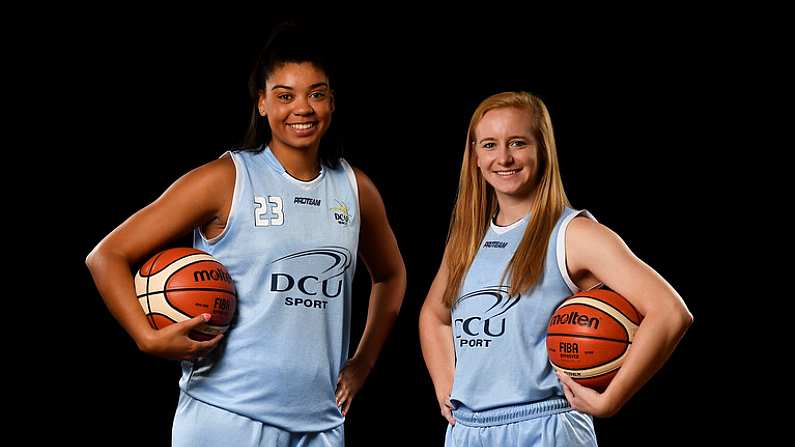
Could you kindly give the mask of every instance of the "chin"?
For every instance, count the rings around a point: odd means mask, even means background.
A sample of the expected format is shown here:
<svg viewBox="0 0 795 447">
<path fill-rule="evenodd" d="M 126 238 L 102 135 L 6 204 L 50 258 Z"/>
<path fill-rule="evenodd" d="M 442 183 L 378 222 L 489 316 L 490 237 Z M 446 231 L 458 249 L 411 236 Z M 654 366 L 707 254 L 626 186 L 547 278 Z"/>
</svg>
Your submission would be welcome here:
<svg viewBox="0 0 795 447">
<path fill-rule="evenodd" d="M 299 149 L 306 149 L 311 147 L 318 142 L 314 139 L 301 139 L 297 140 L 291 139 L 286 140 L 282 140 L 283 144 L 287 146 Z"/>
<path fill-rule="evenodd" d="M 529 197 L 531 192 L 531 187 L 527 184 L 523 184 L 519 186 L 511 188 L 493 188 L 498 192 L 503 195 L 515 197 Z"/>
<path fill-rule="evenodd" d="M 310 142 L 302 141 L 298 141 L 296 142 L 289 142 L 288 144 L 293 147 L 303 149 L 311 147 L 313 145 L 314 141 L 308 141 Z"/>
</svg>

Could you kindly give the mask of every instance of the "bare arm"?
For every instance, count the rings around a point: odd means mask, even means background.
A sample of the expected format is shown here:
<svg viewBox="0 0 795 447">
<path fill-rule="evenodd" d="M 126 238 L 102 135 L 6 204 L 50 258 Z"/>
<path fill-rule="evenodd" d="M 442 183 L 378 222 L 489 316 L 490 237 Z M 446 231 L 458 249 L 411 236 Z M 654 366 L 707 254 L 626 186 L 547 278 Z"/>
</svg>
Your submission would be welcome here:
<svg viewBox="0 0 795 447">
<path fill-rule="evenodd" d="M 449 400 L 452 387 L 455 369 L 455 354 L 452 331 L 451 312 L 441 301 L 447 284 L 448 272 L 445 255 L 441 265 L 433 281 L 420 312 L 419 322 L 420 340 L 424 359 L 433 383 L 442 414 L 451 424 L 455 423 L 451 413 L 452 405 Z"/>
<path fill-rule="evenodd" d="M 644 317 L 623 365 L 604 393 L 598 397 L 587 390 L 580 390 L 586 397 L 582 404 L 593 408 L 579 408 L 596 416 L 610 416 L 616 413 L 666 362 L 694 319 L 681 297 L 665 279 L 633 254 L 621 238 L 607 227 L 587 219 L 575 218 L 571 223 L 567 232 L 566 248 L 571 270 L 584 269 L 590 272 L 606 285 L 629 300 Z M 594 398 L 592 403 L 587 402 L 589 396 Z M 563 378 L 570 387 L 572 382 Z"/>
<path fill-rule="evenodd" d="M 142 351 L 169 358 L 187 359 L 198 353 L 209 351 L 217 343 L 216 339 L 206 342 L 193 342 L 185 336 L 178 346 L 173 345 L 174 338 L 157 343 L 159 332 L 151 328 L 137 299 L 131 269 L 147 256 L 216 216 L 223 203 L 220 190 L 230 188 L 228 179 L 231 160 L 222 159 L 213 161 L 186 174 L 169 187 L 157 200 L 135 213 L 98 243 L 86 258 L 86 264 L 91 273 L 98 291 L 112 315 L 133 339 Z M 234 166 L 232 165 L 231 187 L 234 188 Z M 176 336 L 175 329 L 166 333 Z M 192 326 L 201 322 L 192 320 Z"/>
<path fill-rule="evenodd" d="M 355 169 L 359 187 L 361 226 L 359 252 L 370 274 L 371 280 L 371 288 L 366 325 L 356 351 L 347 365 L 340 373 L 337 392 L 338 405 L 344 401 L 343 414 L 346 414 L 352 400 L 373 367 L 386 339 L 390 333 L 401 307 L 406 287 L 406 272 L 396 239 L 389 224 L 383 202 L 377 188 L 361 170 Z"/>
</svg>

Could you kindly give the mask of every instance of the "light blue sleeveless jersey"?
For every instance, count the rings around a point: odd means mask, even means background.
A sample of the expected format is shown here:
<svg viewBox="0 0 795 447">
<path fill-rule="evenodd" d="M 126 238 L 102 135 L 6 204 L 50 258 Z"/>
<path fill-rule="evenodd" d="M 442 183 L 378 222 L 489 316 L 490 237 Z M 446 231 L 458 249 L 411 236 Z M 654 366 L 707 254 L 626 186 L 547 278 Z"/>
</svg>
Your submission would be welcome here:
<svg viewBox="0 0 795 447">
<path fill-rule="evenodd" d="M 228 223 L 223 233 L 208 241 L 198 227 L 194 231 L 194 247 L 208 252 L 227 268 L 236 286 L 238 301 L 236 318 L 221 344 L 206 360 L 194 363 L 182 362 L 181 389 L 193 398 L 269 425 L 293 432 L 317 432 L 335 428 L 345 421 L 336 404 L 335 392 L 339 372 L 347 359 L 350 333 L 351 287 L 355 269 L 360 224 L 357 186 L 354 172 L 344 159 L 336 170 L 324 165 L 318 177 L 306 183 L 288 174 L 267 146 L 262 152 L 230 151 L 236 170 L 235 186 Z"/>
<path fill-rule="evenodd" d="M 565 208 L 552 231 L 547 249 L 544 271 L 539 283 L 526 294 L 508 300 L 508 278 L 503 285 L 497 284 L 523 236 L 529 215 L 507 227 L 499 227 L 491 223 L 463 283 L 460 295 L 451 311 L 456 358 L 455 375 L 450 399 L 456 407 L 463 405 L 471 410 L 480 411 L 510 405 L 526 404 L 565 395 L 549 362 L 546 346 L 546 331 L 548 321 L 557 306 L 566 298 L 579 290 L 568 275 L 565 258 L 565 230 L 572 219 L 581 214 L 595 220 L 589 212 Z"/>
</svg>

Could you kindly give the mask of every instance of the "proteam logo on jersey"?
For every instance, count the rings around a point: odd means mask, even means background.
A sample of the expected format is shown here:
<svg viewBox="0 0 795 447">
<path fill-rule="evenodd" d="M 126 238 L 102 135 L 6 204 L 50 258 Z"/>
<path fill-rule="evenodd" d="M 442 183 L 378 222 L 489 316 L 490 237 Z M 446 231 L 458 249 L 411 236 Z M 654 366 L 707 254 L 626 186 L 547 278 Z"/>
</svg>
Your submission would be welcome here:
<svg viewBox="0 0 795 447">
<path fill-rule="evenodd" d="M 329 209 L 332 211 L 334 219 L 341 225 L 348 226 L 350 219 L 350 214 L 349 207 L 343 202 L 339 200 L 334 200 L 337 202 L 337 206 Z"/>
<path fill-rule="evenodd" d="M 353 258 L 347 248 L 336 246 L 331 246 L 294 253 L 275 260 L 270 264 L 279 264 L 278 268 L 271 274 L 269 291 L 285 294 L 283 298 L 284 305 L 309 309 L 326 309 L 329 301 L 337 298 L 342 294 L 346 272 L 351 267 Z M 289 269 L 293 264 L 296 269 Z M 302 273 L 308 270 L 313 273 Z"/>
<path fill-rule="evenodd" d="M 293 203 L 295 204 L 310 205 L 319 207 L 321 204 L 321 199 L 306 197 L 295 197 Z"/>
<path fill-rule="evenodd" d="M 508 242 L 500 241 L 486 241 L 484 244 L 484 248 L 505 248 L 508 244 Z"/>
<path fill-rule="evenodd" d="M 454 336 L 459 347 L 476 348 L 488 348 L 494 340 L 505 334 L 507 313 L 516 306 L 521 299 L 521 295 L 510 296 L 509 286 L 494 286 L 474 291 L 460 297 L 456 300 L 455 306 L 466 300 L 476 299 L 489 301 L 494 300 L 493 304 L 480 314 L 454 319 Z"/>
</svg>

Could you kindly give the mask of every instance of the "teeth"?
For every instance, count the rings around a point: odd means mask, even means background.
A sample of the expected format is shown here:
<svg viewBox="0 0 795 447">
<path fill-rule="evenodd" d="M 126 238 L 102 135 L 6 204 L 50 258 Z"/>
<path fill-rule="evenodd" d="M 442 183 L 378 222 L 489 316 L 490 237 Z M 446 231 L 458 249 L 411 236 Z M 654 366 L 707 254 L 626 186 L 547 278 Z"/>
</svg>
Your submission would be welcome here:
<svg viewBox="0 0 795 447">
<path fill-rule="evenodd" d="M 503 176 L 507 176 L 512 175 L 520 170 L 517 169 L 516 170 L 506 171 L 496 171 L 497 174 Z"/>
<path fill-rule="evenodd" d="M 312 123 L 308 123 L 304 124 L 289 124 L 287 125 L 295 129 L 308 129 L 314 126 L 316 124 Z"/>
</svg>

